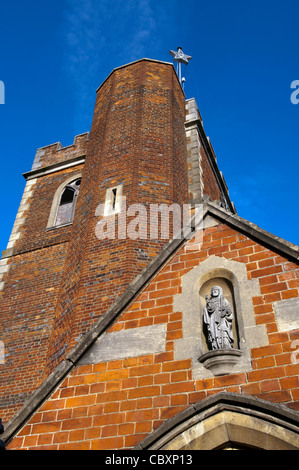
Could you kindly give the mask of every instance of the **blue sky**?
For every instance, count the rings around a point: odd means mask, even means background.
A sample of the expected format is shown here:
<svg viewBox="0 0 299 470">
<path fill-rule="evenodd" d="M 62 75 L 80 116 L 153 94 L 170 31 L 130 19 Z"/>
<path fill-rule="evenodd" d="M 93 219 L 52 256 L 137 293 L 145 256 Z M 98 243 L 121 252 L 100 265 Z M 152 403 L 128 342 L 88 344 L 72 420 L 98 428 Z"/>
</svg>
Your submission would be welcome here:
<svg viewBox="0 0 299 470">
<path fill-rule="evenodd" d="M 264 0 L 183 0 L 95 0 L 0 0 L 0 79 L 5 85 L 5 104 L 0 106 L 0 150 L 2 174 L 1 191 L 2 208 L 0 250 L 5 250 L 25 184 L 22 173 L 30 170 L 37 148 L 59 141 L 65 146 L 73 143 L 74 136 L 90 130 L 96 90 L 114 68 L 143 57 L 172 62 L 169 50 L 181 46 L 192 58 L 188 67 L 183 67 L 183 74 L 186 78 L 185 91 L 187 98 L 195 97 L 202 115 L 205 131 L 210 138 L 239 215 L 276 235 L 299 245 L 298 224 L 298 150 L 299 106 L 291 103 L 291 82 L 299 79 L 299 27 L 299 0 L 272 1 Z"/>
</svg>

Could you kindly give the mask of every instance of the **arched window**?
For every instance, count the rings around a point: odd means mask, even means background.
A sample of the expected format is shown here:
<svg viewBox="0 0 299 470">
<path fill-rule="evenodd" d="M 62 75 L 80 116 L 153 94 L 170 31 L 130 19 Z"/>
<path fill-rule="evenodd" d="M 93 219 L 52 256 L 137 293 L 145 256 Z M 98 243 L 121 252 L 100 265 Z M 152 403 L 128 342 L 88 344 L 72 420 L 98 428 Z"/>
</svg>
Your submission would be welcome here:
<svg viewBox="0 0 299 470">
<path fill-rule="evenodd" d="M 74 216 L 75 210 L 81 182 L 82 175 L 80 171 L 72 176 L 63 181 L 57 189 L 54 195 L 50 212 L 47 225 L 47 230 L 50 230 L 54 228 L 63 226 L 72 223 Z"/>
<path fill-rule="evenodd" d="M 66 185 L 61 195 L 60 201 L 57 210 L 54 226 L 59 226 L 67 224 L 73 221 L 76 204 L 81 182 L 81 178 L 80 178 Z"/>
</svg>

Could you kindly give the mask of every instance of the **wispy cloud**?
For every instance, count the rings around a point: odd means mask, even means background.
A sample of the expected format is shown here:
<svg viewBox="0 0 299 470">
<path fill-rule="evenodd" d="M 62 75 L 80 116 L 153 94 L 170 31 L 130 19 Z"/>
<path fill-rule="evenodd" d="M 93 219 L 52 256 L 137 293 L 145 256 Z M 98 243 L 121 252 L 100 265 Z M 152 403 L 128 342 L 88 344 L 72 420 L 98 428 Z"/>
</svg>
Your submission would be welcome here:
<svg viewBox="0 0 299 470">
<path fill-rule="evenodd" d="M 154 0 L 67 0 L 66 5 L 64 30 L 63 34 L 65 58 L 65 71 L 74 88 L 76 106 L 74 127 L 86 126 L 90 122 L 94 99 L 95 90 L 110 72 L 115 67 L 146 56 L 146 53 L 157 36 L 157 21 L 153 6 Z"/>
</svg>

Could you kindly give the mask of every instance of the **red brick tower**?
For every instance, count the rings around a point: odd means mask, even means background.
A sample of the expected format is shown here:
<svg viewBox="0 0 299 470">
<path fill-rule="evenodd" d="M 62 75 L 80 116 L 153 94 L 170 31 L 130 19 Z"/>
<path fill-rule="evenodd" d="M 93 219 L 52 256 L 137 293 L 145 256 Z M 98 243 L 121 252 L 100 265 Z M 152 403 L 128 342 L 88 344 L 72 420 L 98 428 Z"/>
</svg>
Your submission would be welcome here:
<svg viewBox="0 0 299 470">
<path fill-rule="evenodd" d="M 165 244 L 165 240 L 151 240 L 148 232 L 145 239 L 133 240 L 124 232 L 120 239 L 118 228 L 114 239 L 100 239 L 97 226 L 100 220 L 97 209 L 100 204 L 114 206 L 120 192 L 126 199 L 127 208 L 138 203 L 149 209 L 150 204 L 183 204 L 188 202 L 186 143 L 184 126 L 185 114 L 185 104 L 184 95 L 171 65 L 145 61 L 140 61 L 114 71 L 98 90 L 97 97 L 76 213 L 65 266 L 65 271 L 55 314 L 54 324 L 49 346 L 48 361 L 55 366 L 61 358 L 89 328 L 92 322 L 107 310 L 109 306 Z M 101 223 L 107 222 L 106 218 L 115 219 L 113 207 L 108 208 Z"/>
</svg>

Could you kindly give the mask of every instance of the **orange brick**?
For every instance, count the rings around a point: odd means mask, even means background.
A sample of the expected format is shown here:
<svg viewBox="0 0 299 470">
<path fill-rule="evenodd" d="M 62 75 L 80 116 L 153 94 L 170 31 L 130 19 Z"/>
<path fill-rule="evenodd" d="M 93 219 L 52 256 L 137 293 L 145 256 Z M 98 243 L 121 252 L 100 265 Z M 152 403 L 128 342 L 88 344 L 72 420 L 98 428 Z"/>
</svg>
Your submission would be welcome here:
<svg viewBox="0 0 299 470">
<path fill-rule="evenodd" d="M 161 412 L 161 418 L 163 418 L 165 420 L 169 419 L 175 416 L 185 409 L 186 409 L 186 405 L 178 405 L 166 409 Z"/>
<path fill-rule="evenodd" d="M 120 449 L 124 446 L 124 442 L 123 437 L 112 437 L 108 438 L 104 438 L 92 440 L 91 445 L 91 450 L 107 450 Z"/>
<path fill-rule="evenodd" d="M 263 393 L 259 396 L 262 398 L 270 401 L 279 403 L 288 402 L 292 400 L 292 399 L 291 395 L 289 391 L 273 391 L 271 392 Z"/>
<path fill-rule="evenodd" d="M 32 434 L 42 434 L 46 433 L 46 434 L 60 431 L 61 427 L 61 422 L 53 422 L 51 423 L 44 423 L 36 424 L 32 426 Z"/>
<path fill-rule="evenodd" d="M 122 367 L 122 360 L 114 360 L 116 361 L 112 361 L 108 363 L 108 370 L 110 370 L 121 369 Z"/>
<path fill-rule="evenodd" d="M 196 390 L 204 390 L 209 389 L 214 387 L 214 379 L 210 378 L 211 379 L 206 379 L 198 380 L 196 383 Z"/>
<path fill-rule="evenodd" d="M 155 408 L 156 409 L 147 409 L 132 411 L 127 411 L 126 416 L 127 423 L 128 422 L 151 421 L 155 419 L 159 418 L 159 409 Z"/>
<path fill-rule="evenodd" d="M 199 402 L 205 399 L 206 398 L 206 394 L 207 393 L 198 391 L 189 394 L 189 404 L 191 404 Z"/>
<path fill-rule="evenodd" d="M 253 382 L 265 380 L 273 378 L 285 377 L 283 376 L 287 375 L 285 373 L 284 367 L 279 366 L 281 367 L 275 367 L 271 368 L 252 371 L 248 371 L 248 380 Z"/>
<path fill-rule="evenodd" d="M 99 416 L 95 416 L 93 419 L 93 426 L 97 427 L 110 425 L 117 424 L 121 424 L 125 422 L 125 414 L 126 413 L 123 412 L 119 413 L 114 413 L 104 414 Z"/>
<path fill-rule="evenodd" d="M 141 398 L 137 399 L 137 409 L 153 408 L 152 407 L 153 399 L 152 397 L 149 397 L 145 398 Z"/>
<path fill-rule="evenodd" d="M 127 393 L 129 393 L 125 390 L 121 390 L 119 391 L 112 391 L 98 394 L 96 400 L 97 403 L 114 402 L 122 401 L 127 399 Z"/>
<path fill-rule="evenodd" d="M 187 369 L 191 368 L 191 359 L 186 359 L 188 360 L 173 361 L 164 363 L 162 366 L 162 370 L 163 372 L 172 371 L 176 371 L 180 370 Z"/>
<path fill-rule="evenodd" d="M 138 378 L 138 387 L 144 387 L 142 386 L 152 385 L 153 383 L 153 376 L 143 376 Z"/>
<path fill-rule="evenodd" d="M 104 405 L 104 407 L 103 414 L 108 413 L 115 413 L 119 411 L 120 407 L 120 402 L 109 402 Z"/>
<path fill-rule="evenodd" d="M 256 348 L 252 349 L 251 354 L 252 352 L 252 357 L 256 358 L 261 357 L 269 356 L 279 354 L 283 353 L 282 352 L 282 348 L 280 344 L 275 344 L 273 345 L 265 346 L 258 348 Z"/>
<path fill-rule="evenodd" d="M 171 373 L 171 382 L 175 382 L 186 381 L 187 379 L 187 371 L 183 370 L 185 371 L 179 371 Z"/>
<path fill-rule="evenodd" d="M 299 362 L 289 365 L 286 365 L 286 375 L 288 376 L 297 375 L 298 377 L 299 373 Z M 298 359 L 298 356 L 297 357 Z"/>
<path fill-rule="evenodd" d="M 86 417 L 88 415 L 88 411 L 89 407 L 87 406 L 82 407 L 76 408 L 72 410 L 72 414 L 71 417 L 73 418 L 82 417 Z"/>
<path fill-rule="evenodd" d="M 64 430 L 83 429 L 90 427 L 92 424 L 92 418 L 90 417 L 87 417 L 83 418 L 79 418 L 66 420 L 62 422 L 62 425 L 61 430 L 66 431 Z"/>
<path fill-rule="evenodd" d="M 91 405 L 95 404 L 96 399 L 96 395 L 84 395 L 86 396 L 73 397 L 66 399 L 66 408 L 73 408 L 82 406 Z"/>
<path fill-rule="evenodd" d="M 13 439 L 12 442 L 10 442 L 8 446 L 7 445 L 8 450 L 18 449 L 23 447 L 23 437 L 17 437 Z"/>
<path fill-rule="evenodd" d="M 267 392 L 276 390 L 280 390 L 280 385 L 278 380 L 276 379 L 272 379 L 270 380 L 266 380 L 261 382 L 260 384 L 261 392 Z"/>
<path fill-rule="evenodd" d="M 186 405 L 188 403 L 188 399 L 186 394 L 179 394 L 177 395 L 172 395 L 171 398 L 171 406 L 182 405 Z"/>
<path fill-rule="evenodd" d="M 273 274 L 281 273 L 282 271 L 282 267 L 278 265 L 273 265 L 275 266 L 270 266 L 265 268 L 256 270 L 251 272 L 251 277 L 254 278 L 259 278 L 265 276 L 269 276 Z"/>
<path fill-rule="evenodd" d="M 250 395 L 256 395 L 260 393 L 260 383 L 256 382 L 258 383 L 251 383 L 243 385 L 241 385 L 242 393 Z"/>
<path fill-rule="evenodd" d="M 269 343 L 271 344 L 287 342 L 289 340 L 288 335 L 288 333 L 274 333 L 269 335 Z"/>
<path fill-rule="evenodd" d="M 101 438 L 113 436 L 115 436 L 117 435 L 118 425 L 111 425 L 107 426 L 104 426 L 102 427 Z"/>
<path fill-rule="evenodd" d="M 59 444 L 59 450 L 75 450 L 79 451 L 88 450 L 90 449 L 90 441 L 87 441 L 83 442 L 76 442 L 61 444 Z"/>
<path fill-rule="evenodd" d="M 277 283 L 278 281 L 277 275 L 269 275 L 271 276 L 266 276 L 259 279 L 260 285 L 262 286 Z"/>
<path fill-rule="evenodd" d="M 128 399 L 140 398 L 142 397 L 155 396 L 160 394 L 160 387 L 158 386 L 151 386 L 147 387 L 143 387 L 136 389 L 132 389 L 128 390 Z"/>
<path fill-rule="evenodd" d="M 136 434 L 145 433 L 150 434 L 152 430 L 152 422 L 150 421 L 145 421 L 147 422 L 142 422 L 136 423 Z"/>
<path fill-rule="evenodd" d="M 108 381 L 112 381 L 127 378 L 129 373 L 127 369 L 125 367 L 124 369 L 120 369 L 112 370 L 106 372 L 102 372 L 99 374 L 98 381 L 101 382 Z"/>
<path fill-rule="evenodd" d="M 127 435 L 134 434 L 134 429 L 135 425 L 132 423 L 123 423 L 125 424 L 120 424 L 118 428 L 118 434 L 121 435 Z M 136 432 L 138 432 L 137 430 Z"/>
<path fill-rule="evenodd" d="M 125 446 L 126 448 L 130 448 L 135 446 L 143 440 L 146 435 L 147 434 L 134 434 L 136 435 L 126 436 L 125 439 Z"/>
<path fill-rule="evenodd" d="M 288 389 L 299 388 L 299 380 L 298 376 L 292 376 L 290 377 L 285 377 L 281 379 L 280 380 L 280 384 L 282 389 L 284 390 Z"/>
<path fill-rule="evenodd" d="M 76 441 L 80 441 L 84 440 L 84 438 L 85 430 L 73 430 L 75 431 L 70 431 L 69 436 L 69 441 L 71 442 Z"/>
<path fill-rule="evenodd" d="M 162 388 L 162 393 L 165 394 L 171 394 L 187 392 L 194 391 L 194 383 L 192 382 L 178 382 L 176 383 L 163 385 Z"/>
<path fill-rule="evenodd" d="M 256 366 L 255 368 L 260 369 L 271 367 L 275 366 L 275 363 L 274 356 L 267 356 L 269 357 L 265 357 L 258 359 L 254 360 L 254 362 Z"/>
<path fill-rule="evenodd" d="M 151 375 L 159 373 L 161 370 L 161 364 L 159 363 L 157 364 L 152 364 L 144 366 L 132 367 L 129 371 L 129 376 L 132 377 L 136 377 L 146 375 Z"/>
<path fill-rule="evenodd" d="M 48 401 L 42 406 L 41 411 L 52 410 L 59 410 L 64 408 L 65 403 L 65 399 L 61 399 L 57 400 L 50 400 Z"/>
<path fill-rule="evenodd" d="M 174 355 L 173 351 L 168 351 L 168 352 L 157 354 L 155 358 L 155 363 L 160 363 L 158 362 L 165 363 L 167 361 L 173 361 L 173 357 Z"/>
<path fill-rule="evenodd" d="M 220 387 L 224 387 L 232 385 L 241 384 L 246 382 L 246 379 L 245 374 L 236 374 L 232 375 L 228 375 L 226 376 L 215 377 L 214 381 L 214 385 L 216 388 Z"/>
<path fill-rule="evenodd" d="M 168 396 L 158 396 L 153 398 L 153 407 L 162 407 L 169 406 L 170 402 L 170 397 Z"/>
<path fill-rule="evenodd" d="M 85 439 L 92 439 L 99 438 L 101 435 L 102 431 L 102 427 L 91 427 L 93 428 L 88 428 L 85 432 Z"/>
<path fill-rule="evenodd" d="M 172 305 L 166 305 L 162 306 L 156 307 L 149 309 L 149 316 L 163 315 L 167 314 L 172 313 L 173 309 Z"/>
<path fill-rule="evenodd" d="M 177 330 L 173 331 L 167 332 L 167 340 L 169 341 L 178 339 L 182 338 L 183 335 L 182 330 Z"/>
<path fill-rule="evenodd" d="M 138 364 L 138 358 L 128 358 L 123 361 L 123 367 L 125 368 L 135 366 Z"/>
<path fill-rule="evenodd" d="M 121 388 L 121 383 L 123 383 L 119 380 L 120 381 L 111 381 L 106 383 L 106 392 L 113 390 L 120 390 Z"/>
<path fill-rule="evenodd" d="M 94 373 L 98 372 L 102 372 L 107 370 L 107 363 L 99 363 L 94 365 L 94 370 L 93 368 Z"/>
<path fill-rule="evenodd" d="M 278 283 L 261 287 L 261 293 L 264 294 L 276 292 L 280 291 L 287 290 L 287 286 L 286 282 L 281 282 L 283 283 Z"/>
<path fill-rule="evenodd" d="M 282 299 L 285 299 L 298 297 L 298 290 L 296 289 L 292 289 L 281 293 L 282 297 Z"/>
<path fill-rule="evenodd" d="M 272 258 L 267 258 L 267 259 L 259 261 L 258 264 L 259 268 L 262 268 L 274 265 L 274 259 Z"/>
<path fill-rule="evenodd" d="M 254 310 L 256 314 L 262 314 L 270 312 L 274 311 L 273 310 L 272 304 L 266 304 L 262 305 L 258 305 L 254 307 Z"/>
<path fill-rule="evenodd" d="M 33 435 L 35 436 L 25 436 L 24 438 L 23 447 L 31 447 L 36 446 L 38 438 L 38 435 Z M 55 433 L 54 436 L 56 435 Z"/>
<path fill-rule="evenodd" d="M 41 422 L 51 422 L 56 421 L 57 417 L 57 411 L 51 411 L 47 412 L 44 412 L 42 415 Z"/>
</svg>

